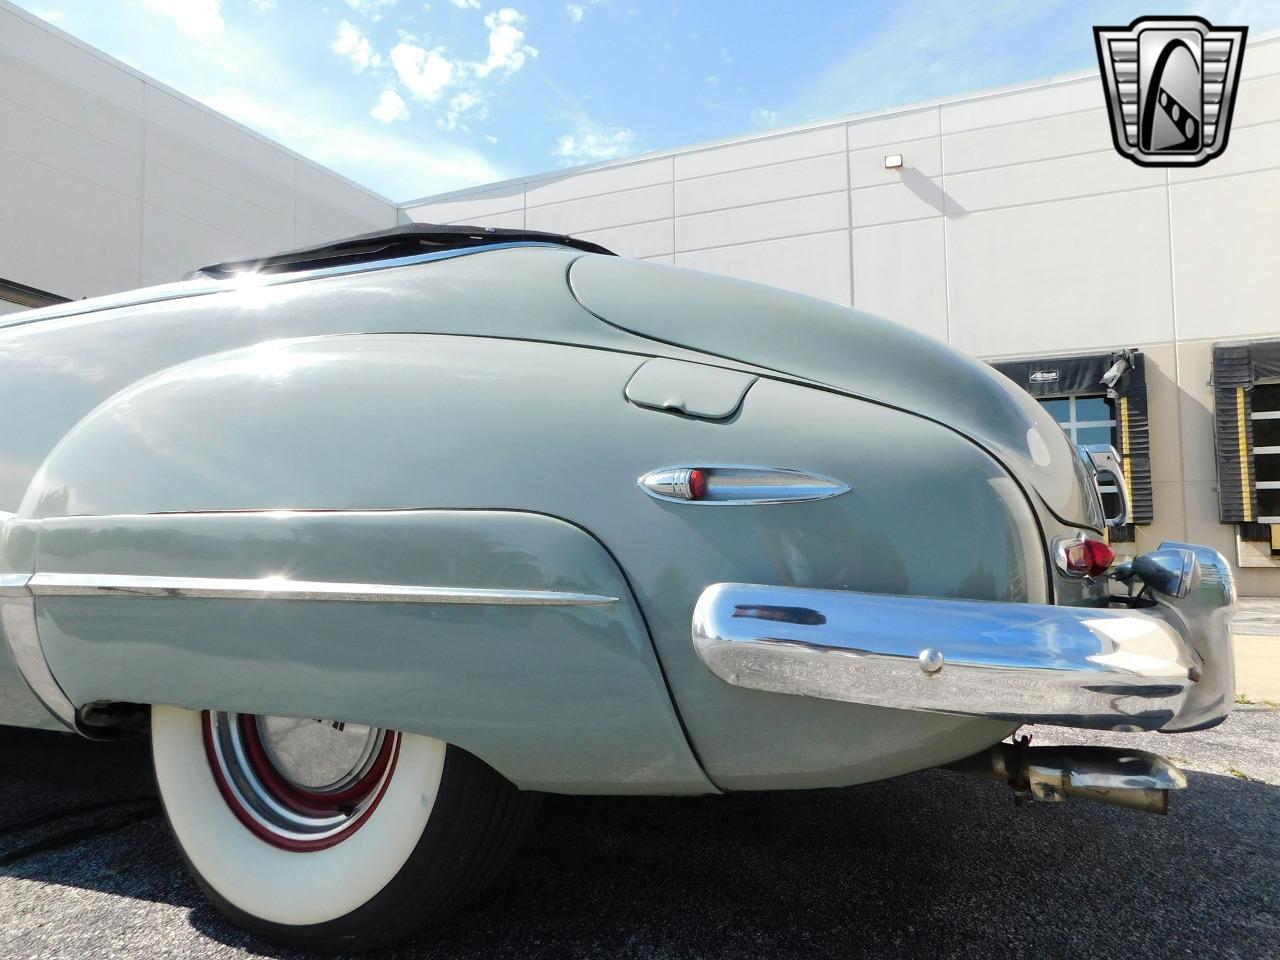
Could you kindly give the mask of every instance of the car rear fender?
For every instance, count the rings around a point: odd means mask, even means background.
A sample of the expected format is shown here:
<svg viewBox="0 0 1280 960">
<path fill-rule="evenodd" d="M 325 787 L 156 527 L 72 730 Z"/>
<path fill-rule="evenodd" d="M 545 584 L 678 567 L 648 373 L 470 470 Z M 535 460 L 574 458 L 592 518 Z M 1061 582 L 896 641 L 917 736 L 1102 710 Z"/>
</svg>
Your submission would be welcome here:
<svg viewBox="0 0 1280 960">
<path fill-rule="evenodd" d="M 427 734 L 464 747 L 527 789 L 627 793 L 629 785 L 675 793 L 711 790 L 689 753 L 631 589 L 609 553 L 587 532 L 556 518 L 519 512 L 432 510 L 264 511 L 76 517 L 24 522 L 36 542 L 35 572 L 26 583 L 35 605 L 40 644 L 59 686 L 75 706 L 101 701 L 153 703 L 288 716 L 314 716 Z"/>
<path fill-rule="evenodd" d="M 41 557 L 31 571 L 81 573 L 97 542 L 95 519 L 146 517 L 147 531 L 181 523 L 164 516 L 204 515 L 256 544 L 263 535 L 235 526 L 237 514 L 462 512 L 515 513 L 561 518 L 612 558 L 635 592 L 626 632 L 607 618 L 582 648 L 586 671 L 552 630 L 527 636 L 510 624 L 517 613 L 407 605 L 413 615 L 372 615 L 407 632 L 395 641 L 362 626 L 361 610 L 390 604 L 324 601 L 306 627 L 236 633 L 254 610 L 264 624 L 299 616 L 303 601 L 191 596 L 173 599 L 202 613 L 170 617 L 170 633 L 148 627 L 146 643 L 130 647 L 131 619 L 111 624 L 136 598 L 43 597 L 40 634 L 59 680 L 79 698 L 122 696 L 126 686 L 93 686 L 116 657 L 82 668 L 79 630 L 100 630 L 103 641 L 129 651 L 127 670 L 150 675 L 148 699 L 164 699 L 162 684 L 174 684 L 163 647 L 183 648 L 186 623 L 201 632 L 204 608 L 238 610 L 182 669 L 205 669 L 203 702 L 221 704 L 242 686 L 273 694 L 253 710 L 301 710 L 300 681 L 328 711 L 349 687 L 353 721 L 377 693 L 359 682 L 358 659 L 323 670 L 330 646 L 309 647 L 308 633 L 338 614 L 353 643 L 401 665 L 404 683 L 435 695 L 437 672 L 473 693 L 450 703 L 450 727 L 437 728 L 430 695 L 417 700 L 422 717 L 390 717 L 403 727 L 459 742 L 525 785 L 549 786 L 537 768 L 578 762 L 563 789 L 592 790 L 611 779 L 650 777 L 649 791 L 671 791 L 670 758 L 691 769 L 693 750 L 715 786 L 732 789 L 836 785 L 890 776 L 972 754 L 1007 734 L 1008 724 L 780 696 L 735 688 L 712 676 L 694 654 L 689 625 L 700 593 L 711 583 L 732 582 L 1018 602 L 1051 600 L 1041 530 L 1021 488 L 992 457 L 956 432 L 901 410 L 754 374 L 740 374 L 751 385 L 720 394 L 669 381 L 670 365 L 635 382 L 649 355 L 496 338 L 382 334 L 276 341 L 176 366 L 112 397 L 72 429 L 42 465 L 21 504 L 21 522 L 47 527 L 86 524 L 75 545 Z M 146 563 L 124 571 L 149 576 L 299 579 L 359 583 L 527 588 L 528 581 L 484 580 L 508 570 L 479 564 L 450 580 L 448 536 L 438 539 L 439 565 L 375 574 L 360 566 L 323 573 L 331 544 L 310 531 L 297 540 L 316 555 L 307 563 L 230 562 L 195 569 L 213 540 L 174 532 L 162 551 L 150 535 L 130 541 Z M 670 467 L 737 464 L 828 478 L 842 494 L 792 502 L 689 505 L 655 496 L 637 481 Z M 477 618 L 478 637 L 500 616 L 512 631 L 511 660 L 465 661 L 447 646 L 419 642 L 420 620 L 455 613 Z M 93 603 L 108 620 L 64 630 L 49 610 Z M 620 699 L 597 696 L 600 656 L 618 663 Z M 585 587 L 566 563 L 553 589 L 623 597 L 623 588 Z M 544 620 L 600 617 L 606 607 L 586 606 L 535 611 Z M 657 656 L 631 643 L 646 624 Z M 526 675 L 547 680 L 512 699 Z M 258 678 L 277 657 L 291 669 Z M 635 761 L 620 771 L 612 753 Z M 512 756 L 493 752 L 504 737 Z M 478 675 L 487 664 L 502 682 Z M 690 376 L 713 367 L 688 363 Z"/>
</svg>

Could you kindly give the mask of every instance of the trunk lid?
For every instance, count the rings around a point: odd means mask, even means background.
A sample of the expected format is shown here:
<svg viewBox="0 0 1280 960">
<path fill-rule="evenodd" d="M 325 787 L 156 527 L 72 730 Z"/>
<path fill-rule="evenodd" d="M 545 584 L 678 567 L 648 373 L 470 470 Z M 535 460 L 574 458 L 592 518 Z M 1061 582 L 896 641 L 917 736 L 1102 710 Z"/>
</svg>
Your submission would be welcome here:
<svg viewBox="0 0 1280 960">
<path fill-rule="evenodd" d="M 949 426 L 990 450 L 1022 481 L 1037 492 L 1046 507 L 1061 520 L 1097 529 L 1098 519 L 1090 509 L 1077 452 L 1061 429 L 1036 401 L 992 368 L 941 342 L 870 314 L 770 287 L 716 275 L 612 257 L 584 256 L 573 262 L 568 279 L 575 296 L 585 308 L 609 324 L 650 339 L 773 370 L 917 414 Z"/>
</svg>

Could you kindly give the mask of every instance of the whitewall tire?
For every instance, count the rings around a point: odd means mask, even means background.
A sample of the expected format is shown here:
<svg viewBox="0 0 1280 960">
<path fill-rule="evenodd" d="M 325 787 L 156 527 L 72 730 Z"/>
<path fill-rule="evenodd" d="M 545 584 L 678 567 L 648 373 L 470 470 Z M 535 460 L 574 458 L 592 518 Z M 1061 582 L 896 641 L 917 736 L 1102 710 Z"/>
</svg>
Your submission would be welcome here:
<svg viewBox="0 0 1280 960">
<path fill-rule="evenodd" d="M 216 906 L 235 922 L 262 936 L 299 946 L 337 951 L 369 949 L 401 938 L 463 906 L 495 878 L 527 831 L 534 801 L 472 755 L 432 738 L 356 726 L 155 706 L 152 710 L 152 747 L 157 780 L 167 817 L 190 871 Z"/>
</svg>

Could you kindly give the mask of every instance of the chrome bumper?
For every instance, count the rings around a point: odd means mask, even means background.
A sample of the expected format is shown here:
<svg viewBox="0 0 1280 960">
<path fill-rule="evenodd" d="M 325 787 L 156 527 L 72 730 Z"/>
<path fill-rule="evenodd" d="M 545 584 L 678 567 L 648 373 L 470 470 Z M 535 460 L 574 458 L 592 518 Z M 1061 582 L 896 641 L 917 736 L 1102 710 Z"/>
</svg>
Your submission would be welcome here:
<svg viewBox="0 0 1280 960">
<path fill-rule="evenodd" d="M 1199 564 L 1194 583 L 1184 599 L 1159 597 L 1146 607 L 1083 607 L 899 597 L 803 588 L 723 583 L 705 589 L 693 615 L 693 643 L 704 664 L 725 682 L 746 688 L 892 708 L 1096 729 L 1185 731 L 1214 726 L 1228 715 L 1234 700 L 1234 670 L 1229 625 L 1235 597 L 1230 569 L 1223 557 L 1211 548 L 1181 544 L 1162 544 L 1193 551 Z"/>
</svg>

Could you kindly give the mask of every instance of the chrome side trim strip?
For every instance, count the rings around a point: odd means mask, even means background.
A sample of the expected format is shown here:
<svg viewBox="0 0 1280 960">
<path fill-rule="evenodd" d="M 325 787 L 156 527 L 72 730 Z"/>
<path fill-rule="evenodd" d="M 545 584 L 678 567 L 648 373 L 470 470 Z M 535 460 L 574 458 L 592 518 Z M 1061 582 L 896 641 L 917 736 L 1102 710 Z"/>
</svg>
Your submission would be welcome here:
<svg viewBox="0 0 1280 960">
<path fill-rule="evenodd" d="M 829 590 L 744 584 L 715 584 L 704 590 L 693 613 L 693 643 L 705 666 L 727 683 L 752 689 L 884 707 L 997 719 L 1017 723 L 1041 722 L 1097 729 L 1160 729 L 1175 719 L 1195 684 L 1197 658 L 1176 627 L 1164 618 L 1135 610 L 887 596 Z"/>
<path fill-rule="evenodd" d="M 27 586 L 28 574 L 7 574 L 0 577 L 0 629 L 7 643 L 18 671 L 34 695 L 54 717 L 71 729 L 75 730 L 75 708 L 51 673 L 38 638 L 34 598 Z"/>
<path fill-rule="evenodd" d="M 647 473 L 636 481 L 644 492 L 655 499 L 676 503 L 700 505 L 742 505 L 813 501 L 838 496 L 849 491 L 849 484 L 819 474 L 786 468 L 731 464 L 684 464 L 660 468 Z M 698 470 L 705 478 L 705 495 L 694 497 L 688 486 L 688 476 Z"/>
<path fill-rule="evenodd" d="M 616 603 L 620 598 L 601 595 L 554 591 L 426 586 L 294 580 L 274 577 L 246 579 L 64 573 L 36 573 L 27 585 L 34 596 L 125 596 L 226 599 L 302 600 L 364 602 L 511 605 L 534 606 L 578 606 Z"/>
<path fill-rule="evenodd" d="M 30 574 L 0 574 L 0 597 L 25 597 L 30 596 L 27 586 Z"/>
</svg>

